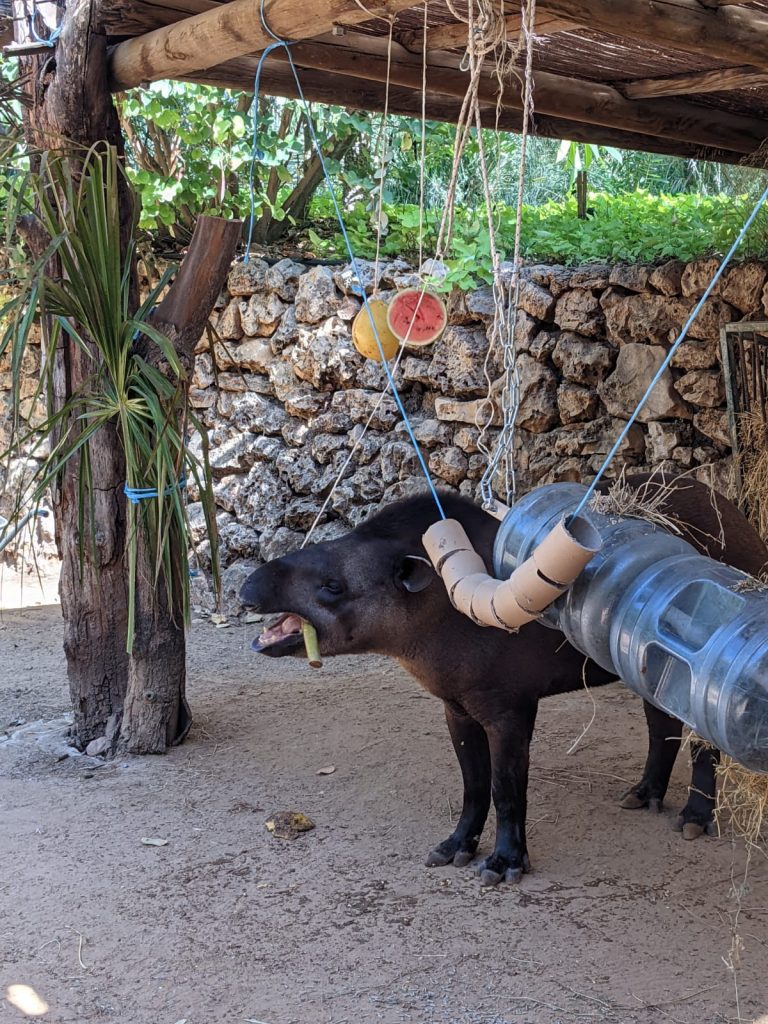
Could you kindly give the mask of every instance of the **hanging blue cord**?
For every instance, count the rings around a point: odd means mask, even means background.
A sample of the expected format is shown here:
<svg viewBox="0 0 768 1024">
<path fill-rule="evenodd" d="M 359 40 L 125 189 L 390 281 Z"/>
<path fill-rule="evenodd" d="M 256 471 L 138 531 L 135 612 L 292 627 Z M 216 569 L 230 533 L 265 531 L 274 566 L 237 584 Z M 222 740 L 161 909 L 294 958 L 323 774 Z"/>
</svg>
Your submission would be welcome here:
<svg viewBox="0 0 768 1024">
<path fill-rule="evenodd" d="M 597 474 L 569 520 L 569 523 L 583 511 L 594 492 L 596 486 L 618 451 L 634 422 L 680 346 L 686 337 L 689 330 L 740 245 L 763 205 L 768 199 L 768 187 L 766 187 L 743 226 L 704 293 L 692 311 L 678 336 L 657 371 L 628 421 L 605 458 Z"/>
<path fill-rule="evenodd" d="M 56 27 L 47 38 L 41 37 L 35 27 L 35 14 L 33 13 L 28 19 L 30 31 L 35 41 L 48 47 L 53 48 L 61 33 L 62 29 L 63 23 Z"/>
<path fill-rule="evenodd" d="M 262 158 L 263 153 L 258 144 L 259 120 L 259 99 L 260 81 L 264 63 L 269 54 L 282 46 L 286 46 L 289 44 L 279 41 L 269 45 L 261 54 L 258 62 L 254 82 L 254 90 L 252 124 L 252 148 L 249 169 L 249 186 L 250 208 L 246 249 L 243 262 L 247 265 L 249 261 L 255 223 L 255 193 L 254 182 L 256 161 Z M 265 25 L 266 31 L 270 31 Z"/>
<path fill-rule="evenodd" d="M 415 453 L 441 518 L 446 518 L 440 499 L 424 459 L 386 358 L 365 290 L 362 277 L 356 260 L 323 153 L 316 134 L 314 124 L 290 50 L 290 44 L 275 34 L 267 23 L 264 7 L 266 0 L 260 0 L 260 16 L 263 28 L 275 41 L 262 55 L 258 64 L 254 86 L 254 125 L 258 125 L 257 116 L 258 95 L 257 91 L 262 65 L 268 53 L 277 47 L 283 47 L 296 84 L 314 149 L 319 159 L 351 265 L 360 287 L 362 301 L 368 315 L 386 377 Z M 252 233 L 252 222 L 249 231 L 249 241 Z M 254 142 L 254 153 L 257 147 Z"/>
<path fill-rule="evenodd" d="M 138 505 L 141 500 L 147 500 L 158 497 L 158 491 L 154 488 L 130 488 L 127 483 L 124 487 L 124 493 L 131 504 Z M 184 489 L 186 486 L 186 480 L 183 476 L 179 481 L 166 487 L 163 491 L 163 496 L 166 497 L 170 495 L 177 489 Z"/>
</svg>

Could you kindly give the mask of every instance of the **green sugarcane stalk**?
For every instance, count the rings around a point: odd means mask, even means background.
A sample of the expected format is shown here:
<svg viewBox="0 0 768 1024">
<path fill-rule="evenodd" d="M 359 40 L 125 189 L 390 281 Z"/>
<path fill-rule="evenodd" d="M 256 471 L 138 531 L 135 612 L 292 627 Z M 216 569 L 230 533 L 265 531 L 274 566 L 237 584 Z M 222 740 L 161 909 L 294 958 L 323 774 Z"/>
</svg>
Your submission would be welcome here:
<svg viewBox="0 0 768 1024">
<path fill-rule="evenodd" d="M 320 655 L 317 632 L 314 626 L 309 622 L 303 619 L 302 624 L 302 630 L 306 653 L 310 667 L 315 668 L 321 668 L 323 663 Z"/>
</svg>

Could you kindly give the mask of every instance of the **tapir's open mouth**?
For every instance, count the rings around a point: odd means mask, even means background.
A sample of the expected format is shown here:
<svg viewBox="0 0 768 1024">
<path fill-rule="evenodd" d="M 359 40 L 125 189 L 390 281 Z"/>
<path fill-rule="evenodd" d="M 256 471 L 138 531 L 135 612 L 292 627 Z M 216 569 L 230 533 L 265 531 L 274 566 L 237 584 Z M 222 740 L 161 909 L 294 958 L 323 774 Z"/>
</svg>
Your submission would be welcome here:
<svg viewBox="0 0 768 1024">
<path fill-rule="evenodd" d="M 304 620 L 294 613 L 285 613 L 279 615 L 271 621 L 258 637 L 252 643 L 252 649 L 259 653 L 267 653 L 275 655 L 291 652 L 303 645 L 302 625 Z"/>
</svg>

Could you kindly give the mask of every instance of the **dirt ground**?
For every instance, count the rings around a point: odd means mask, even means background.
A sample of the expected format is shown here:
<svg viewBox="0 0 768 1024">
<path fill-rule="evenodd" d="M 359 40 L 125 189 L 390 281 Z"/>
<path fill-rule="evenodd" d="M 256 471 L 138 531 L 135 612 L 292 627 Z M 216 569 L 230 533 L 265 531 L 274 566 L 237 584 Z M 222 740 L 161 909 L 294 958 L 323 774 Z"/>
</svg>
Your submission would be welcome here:
<svg viewBox="0 0 768 1024">
<path fill-rule="evenodd" d="M 248 649 L 254 627 L 220 629 L 197 623 L 190 637 L 189 688 L 195 723 L 189 741 L 166 757 L 99 763 L 81 756 L 67 757 L 63 737 L 67 707 L 59 608 L 47 606 L 0 615 L 0 1021 L 30 1020 L 9 1002 L 9 985 L 30 985 L 51 1008 L 38 1019 L 59 1024 L 236 1024 L 540 1024 L 768 1021 L 768 860 L 756 851 L 743 886 L 744 850 L 723 837 L 686 843 L 670 828 L 674 810 L 685 801 L 686 768 L 681 757 L 665 815 L 619 810 L 616 797 L 638 776 L 645 750 L 641 704 L 618 684 L 598 693 L 595 722 L 574 754 L 566 752 L 593 712 L 583 692 L 543 703 L 535 740 L 529 810 L 532 873 L 517 887 L 482 890 L 471 869 L 423 867 L 428 849 L 448 834 L 460 804 L 460 778 L 439 708 L 395 665 L 379 659 L 338 659 L 318 673 L 299 661 L 260 659 Z M 302 810 L 317 826 L 291 843 L 272 837 L 263 822 L 279 810 Z M 737 971 L 727 966 L 736 914 L 743 948 Z M 168 840 L 165 846 L 143 846 L 142 838 Z"/>
</svg>

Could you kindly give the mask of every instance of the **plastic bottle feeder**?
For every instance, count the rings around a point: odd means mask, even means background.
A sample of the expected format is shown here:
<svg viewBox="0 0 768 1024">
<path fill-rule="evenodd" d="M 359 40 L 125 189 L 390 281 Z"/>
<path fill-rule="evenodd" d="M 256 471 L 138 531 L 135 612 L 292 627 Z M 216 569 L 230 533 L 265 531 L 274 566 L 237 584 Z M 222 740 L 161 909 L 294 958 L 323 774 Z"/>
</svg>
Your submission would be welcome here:
<svg viewBox="0 0 768 1024">
<path fill-rule="evenodd" d="M 564 634 L 573 646 L 621 679 L 638 695 L 687 724 L 699 735 L 753 771 L 768 772 L 768 591 L 742 589 L 746 577 L 742 572 L 701 555 L 685 541 L 644 520 L 594 513 L 570 520 L 587 488 L 564 482 L 537 489 L 516 503 L 498 529 L 493 556 L 494 580 L 457 523 L 450 520 L 435 524 L 425 535 L 424 544 L 456 607 L 480 624 L 516 629 L 534 618 Z"/>
</svg>

